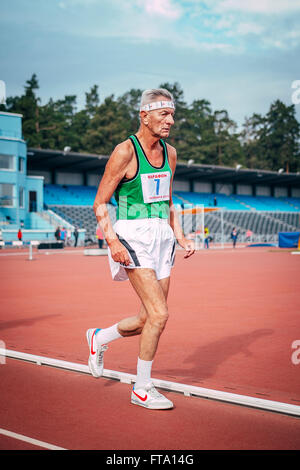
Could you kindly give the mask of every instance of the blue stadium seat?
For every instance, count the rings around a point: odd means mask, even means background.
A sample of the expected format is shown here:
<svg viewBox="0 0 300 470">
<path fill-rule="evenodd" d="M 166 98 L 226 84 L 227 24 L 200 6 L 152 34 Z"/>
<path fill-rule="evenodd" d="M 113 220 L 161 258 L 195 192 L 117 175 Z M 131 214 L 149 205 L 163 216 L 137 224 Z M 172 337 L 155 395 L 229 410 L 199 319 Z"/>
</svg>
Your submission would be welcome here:
<svg viewBox="0 0 300 470">
<path fill-rule="evenodd" d="M 267 196 L 229 195 L 218 193 L 198 193 L 183 191 L 174 191 L 173 196 L 173 202 L 179 208 L 185 207 L 186 208 L 196 205 L 203 205 L 206 207 L 210 207 L 214 206 L 214 196 L 217 200 L 217 207 L 222 207 L 227 210 L 250 211 L 250 210 L 263 211 L 273 211 L 298 212 L 300 209 L 300 198 L 278 198 Z M 67 185 L 62 185 L 44 184 L 44 202 L 48 205 L 93 206 L 97 190 L 97 186 Z M 113 196 L 110 203 L 116 207 L 116 202 Z"/>
<path fill-rule="evenodd" d="M 204 205 L 206 207 L 214 206 L 214 196 L 217 200 L 217 207 L 223 207 L 229 210 L 250 210 L 245 205 L 237 201 L 233 198 L 224 194 L 216 193 L 215 194 L 209 193 L 198 193 L 179 191 L 175 191 L 174 194 L 180 198 L 182 204 Z"/>
<path fill-rule="evenodd" d="M 209 193 L 197 193 L 182 191 L 175 191 L 173 197 L 173 201 L 176 196 L 176 201 L 182 204 L 203 205 L 206 207 L 214 206 L 214 196 L 217 200 L 217 207 L 222 207 L 227 210 L 232 210 L 247 211 L 251 210 L 262 211 L 271 211 L 298 212 L 300 209 L 300 198 L 281 198 L 265 196 L 231 195 L 229 196 L 224 194 L 218 193 L 213 194 Z"/>
<path fill-rule="evenodd" d="M 55 205 L 86 206 L 93 206 L 93 205 L 97 191 L 97 187 L 93 186 L 71 185 L 64 185 L 44 184 L 44 203 L 47 205 Z M 116 206 L 116 202 L 113 197 L 111 203 Z"/>
</svg>

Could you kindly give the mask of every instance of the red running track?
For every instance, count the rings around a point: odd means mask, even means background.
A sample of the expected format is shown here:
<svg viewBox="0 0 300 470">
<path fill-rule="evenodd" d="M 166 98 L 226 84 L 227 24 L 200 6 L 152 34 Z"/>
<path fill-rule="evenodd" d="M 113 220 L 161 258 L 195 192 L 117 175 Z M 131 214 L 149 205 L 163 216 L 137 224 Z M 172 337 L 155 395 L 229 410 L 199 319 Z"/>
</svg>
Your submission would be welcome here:
<svg viewBox="0 0 300 470">
<path fill-rule="evenodd" d="M 1 413 L 1 427 L 52 444 L 68 449 L 141 450 L 139 449 L 171 450 L 258 449 L 279 449 L 283 450 L 300 449 L 300 419 L 268 412 L 227 404 L 165 392 L 168 397 L 174 400 L 175 406 L 174 410 L 152 411 L 130 404 L 131 386 L 107 379 L 95 379 L 88 375 L 45 367 L 8 359 L 6 366 L 0 368 Z M 13 439 L 4 439 L 0 437 L 0 449 L 14 449 L 21 444 Z M 25 443 L 23 448 L 29 446 Z"/>
<path fill-rule="evenodd" d="M 247 248 L 199 252 L 186 261 L 179 251 L 173 274 L 169 300 L 170 318 L 161 340 L 153 368 L 153 377 L 300 405 L 299 366 L 292 362 L 292 343 L 299 339 L 299 282 L 300 258 L 289 253 Z M 0 365 L 2 407 L 0 413 L 0 427 L 33 438 L 72 449 L 299 449 L 299 419 L 292 417 L 166 392 L 175 403 L 174 411 L 154 412 L 130 405 L 131 386 L 104 379 L 96 380 L 84 374 L 53 369 L 7 359 L 5 367 Z M 1 281 L 1 303 L 0 340 L 10 349 L 81 363 L 87 362 L 86 328 L 105 327 L 138 310 L 139 303 L 128 282 L 115 284 L 111 280 L 106 257 L 86 256 L 78 249 L 75 253 L 66 250 L 62 253 L 40 252 L 32 262 L 24 255 L 0 255 Z M 105 356 L 105 368 L 135 374 L 139 338 L 128 338 L 111 344 Z M 25 444 L 0 435 L 0 448 L 4 449 Z M 91 421 L 91 416 L 97 413 L 97 427 Z"/>
</svg>

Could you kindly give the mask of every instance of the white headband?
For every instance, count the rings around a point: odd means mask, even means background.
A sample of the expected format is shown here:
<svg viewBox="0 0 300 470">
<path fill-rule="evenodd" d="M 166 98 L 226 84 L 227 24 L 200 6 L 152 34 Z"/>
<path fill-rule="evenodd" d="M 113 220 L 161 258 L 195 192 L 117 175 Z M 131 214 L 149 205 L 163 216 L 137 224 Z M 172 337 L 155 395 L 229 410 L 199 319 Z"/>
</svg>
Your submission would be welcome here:
<svg viewBox="0 0 300 470">
<path fill-rule="evenodd" d="M 156 101 L 142 106 L 140 107 L 140 111 L 149 111 L 158 109 L 163 108 L 170 108 L 175 109 L 175 106 L 173 101 Z"/>
</svg>

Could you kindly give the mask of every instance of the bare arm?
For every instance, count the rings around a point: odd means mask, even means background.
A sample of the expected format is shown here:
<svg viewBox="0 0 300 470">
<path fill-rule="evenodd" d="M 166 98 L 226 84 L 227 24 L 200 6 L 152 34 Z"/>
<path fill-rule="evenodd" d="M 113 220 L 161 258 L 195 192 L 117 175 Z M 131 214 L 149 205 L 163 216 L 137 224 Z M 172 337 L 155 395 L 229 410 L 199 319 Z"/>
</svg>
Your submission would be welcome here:
<svg viewBox="0 0 300 470">
<path fill-rule="evenodd" d="M 168 145 L 168 149 L 169 163 L 172 170 L 172 178 L 170 188 L 170 225 L 172 228 L 176 239 L 181 247 L 185 249 L 186 252 L 184 257 L 187 258 L 191 256 L 195 251 L 195 245 L 193 240 L 189 240 L 185 238 L 181 225 L 179 221 L 176 209 L 173 203 L 172 194 L 173 179 L 175 172 L 177 160 L 177 156 L 175 148 Z"/>
<path fill-rule="evenodd" d="M 113 229 L 112 223 L 108 211 L 107 206 L 119 183 L 125 175 L 129 164 L 132 158 L 132 153 L 127 141 L 116 146 L 107 163 L 104 174 L 99 185 L 93 207 L 97 220 L 102 230 L 107 243 L 111 251 L 111 254 L 114 261 L 128 265 L 130 261 L 127 250 L 119 241 Z"/>
</svg>

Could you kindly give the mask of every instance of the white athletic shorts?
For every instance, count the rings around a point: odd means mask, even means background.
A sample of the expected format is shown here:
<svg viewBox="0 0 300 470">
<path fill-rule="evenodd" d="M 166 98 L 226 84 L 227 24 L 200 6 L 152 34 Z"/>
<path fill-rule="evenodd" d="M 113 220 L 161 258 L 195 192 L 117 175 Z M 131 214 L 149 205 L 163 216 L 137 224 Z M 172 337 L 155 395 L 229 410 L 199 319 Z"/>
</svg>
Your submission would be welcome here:
<svg viewBox="0 0 300 470">
<path fill-rule="evenodd" d="M 148 219 L 118 220 L 114 225 L 114 229 L 120 241 L 126 248 L 130 256 L 130 265 L 126 266 L 127 269 L 140 268 L 148 268 L 152 269 L 156 272 L 157 280 L 162 279 L 170 276 L 171 268 L 173 267 L 175 259 L 175 248 L 176 244 L 173 231 L 167 219 L 153 218 Z M 111 272 L 113 280 L 118 281 L 123 281 L 129 279 L 123 265 L 117 262 L 112 259 L 110 250 L 108 248 L 108 255 Z"/>
</svg>

